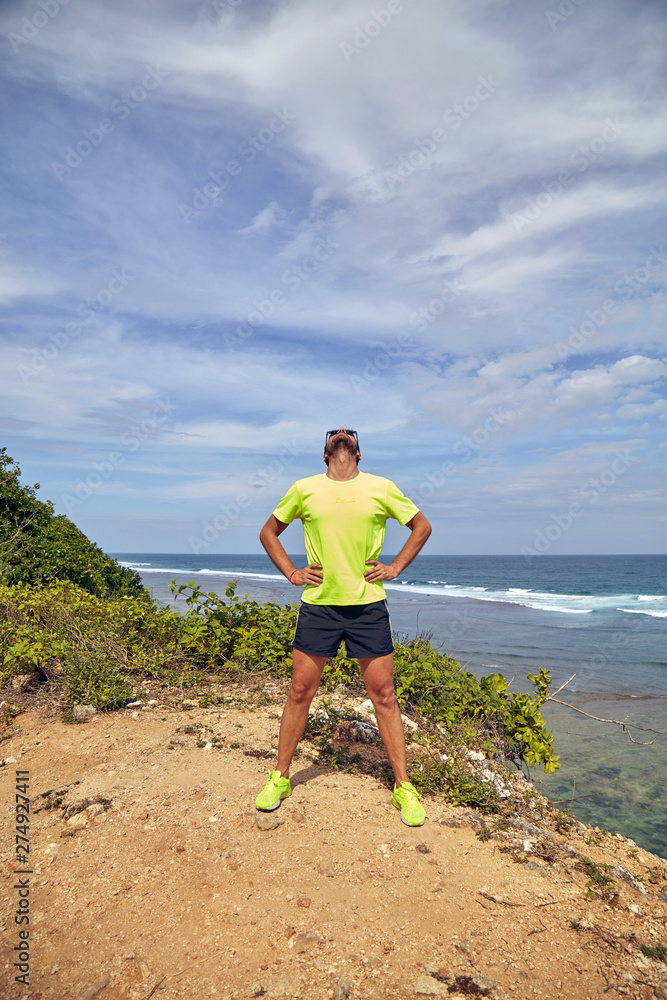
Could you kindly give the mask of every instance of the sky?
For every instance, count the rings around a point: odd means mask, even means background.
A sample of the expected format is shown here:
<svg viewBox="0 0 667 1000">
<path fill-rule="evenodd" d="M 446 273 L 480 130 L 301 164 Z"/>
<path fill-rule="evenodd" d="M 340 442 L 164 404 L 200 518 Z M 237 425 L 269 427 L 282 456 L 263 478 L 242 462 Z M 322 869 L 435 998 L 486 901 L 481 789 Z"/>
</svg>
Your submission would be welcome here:
<svg viewBox="0 0 667 1000">
<path fill-rule="evenodd" d="M 325 432 L 340 425 L 358 430 L 364 471 L 393 479 L 434 524 L 427 554 L 560 554 L 665 552 L 666 306 L 665 59 L 667 7 L 656 0 L 368 0 L 33 0 L 3 3 L 0 11 L 2 162 L 0 241 L 1 439 L 29 482 L 107 552 L 258 553 L 258 530 L 294 480 L 321 472 Z M 396 551 L 407 531 L 392 525 L 385 550 Z M 296 552 L 300 533 L 292 527 L 285 546 Z"/>
</svg>

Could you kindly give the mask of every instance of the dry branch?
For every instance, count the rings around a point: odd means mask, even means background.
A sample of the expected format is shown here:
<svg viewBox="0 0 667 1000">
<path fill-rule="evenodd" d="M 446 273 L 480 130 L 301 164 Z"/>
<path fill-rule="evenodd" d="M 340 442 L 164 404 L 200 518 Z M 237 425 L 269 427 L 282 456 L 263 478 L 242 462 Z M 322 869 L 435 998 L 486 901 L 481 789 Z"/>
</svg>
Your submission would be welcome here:
<svg viewBox="0 0 667 1000">
<path fill-rule="evenodd" d="M 569 708 L 578 713 L 592 720 L 620 726 L 626 733 L 631 741 L 636 745 L 647 746 L 655 744 L 655 739 L 647 742 L 638 741 L 634 739 L 627 724 L 628 715 L 624 720 L 606 719 L 594 716 L 578 708 L 555 697 L 559 693 L 576 677 L 576 672 L 553 694 L 548 696 L 543 704 L 549 701 L 551 701 Z M 632 724 L 634 729 L 645 732 L 653 732 L 659 735 L 667 735 L 667 733 L 648 728 L 642 727 Z"/>
</svg>

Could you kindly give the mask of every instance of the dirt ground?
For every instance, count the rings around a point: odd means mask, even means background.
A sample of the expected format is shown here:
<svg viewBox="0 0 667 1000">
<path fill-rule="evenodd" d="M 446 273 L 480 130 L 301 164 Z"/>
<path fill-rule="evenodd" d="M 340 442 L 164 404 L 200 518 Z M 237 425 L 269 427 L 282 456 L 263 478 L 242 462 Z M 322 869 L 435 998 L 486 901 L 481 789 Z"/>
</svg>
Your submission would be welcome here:
<svg viewBox="0 0 667 1000">
<path fill-rule="evenodd" d="M 501 850 L 510 835 L 502 832 L 483 842 L 475 834 L 481 820 L 437 797 L 426 797 L 427 823 L 416 830 L 403 825 L 386 788 L 374 777 L 329 771 L 309 758 L 307 746 L 292 770 L 293 794 L 272 814 L 257 814 L 253 801 L 274 761 L 264 755 L 275 747 L 282 693 L 277 692 L 273 704 L 172 708 L 164 701 L 96 716 L 84 724 L 68 725 L 47 705 L 27 710 L 2 730 L 0 748 L 0 855 L 5 873 L 0 941 L 0 987 L 3 1000 L 146 1000 L 150 997 L 231 1000 L 261 996 L 345 1000 L 429 996 L 594 999 L 605 997 L 667 998 L 667 965 L 643 954 L 640 947 L 667 944 L 667 863 L 618 836 L 599 836 L 579 824 L 563 837 L 539 817 L 539 799 L 532 806 L 557 858 L 553 863 L 535 854 L 535 838 L 523 838 L 524 864 Z M 15 772 L 28 772 L 31 807 L 29 867 L 16 862 Z M 575 866 L 582 857 L 623 866 L 630 879 L 614 878 L 614 897 L 586 899 L 587 875 Z M 29 984 L 14 982 L 22 926 L 14 920 L 29 903 Z M 516 774 L 517 795 L 526 792 L 528 784 Z"/>
</svg>

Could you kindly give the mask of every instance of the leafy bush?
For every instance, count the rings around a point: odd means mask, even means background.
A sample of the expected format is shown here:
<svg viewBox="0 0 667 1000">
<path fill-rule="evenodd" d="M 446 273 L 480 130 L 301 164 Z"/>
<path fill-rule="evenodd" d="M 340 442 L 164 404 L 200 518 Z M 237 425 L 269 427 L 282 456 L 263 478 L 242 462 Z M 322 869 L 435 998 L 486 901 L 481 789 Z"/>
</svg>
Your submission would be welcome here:
<svg viewBox="0 0 667 1000">
<path fill-rule="evenodd" d="M 79 653 L 74 654 L 72 665 L 66 674 L 65 703 L 72 707 L 76 705 L 91 705 L 100 711 L 108 711 L 122 706 L 132 699 L 132 689 L 126 677 L 114 663 L 108 661 L 103 654 L 95 652 L 86 655 Z"/>
<path fill-rule="evenodd" d="M 168 684 L 191 685 L 211 676 L 237 676 L 245 672 L 262 672 L 279 678 L 291 676 L 291 651 L 297 613 L 296 605 L 282 606 L 273 601 L 262 604 L 236 595 L 236 581 L 230 582 L 223 596 L 202 590 L 195 582 L 177 586 L 174 580 L 170 588 L 176 599 L 185 597 L 186 610 L 183 615 L 144 596 L 117 595 L 103 599 L 71 583 L 61 582 L 39 587 L 0 585 L 0 678 L 40 670 L 52 679 L 61 675 L 66 690 L 79 690 L 88 663 L 91 691 L 97 682 L 107 693 L 100 696 L 106 705 L 121 698 L 116 673 L 162 677 Z M 456 729 L 463 744 L 481 746 L 488 753 L 499 752 L 554 770 L 560 765 L 553 753 L 553 735 L 547 732 L 539 708 L 548 695 L 551 677 L 544 669 L 529 677 L 536 687 L 535 695 L 507 692 L 507 683 L 500 673 L 478 679 L 460 667 L 460 663 L 437 652 L 425 637 L 401 640 L 395 644 L 395 680 L 399 705 L 450 731 Z M 454 802 L 459 790 L 466 803 L 494 811 L 493 794 L 485 783 L 460 791 L 460 771 L 438 761 L 412 779 L 426 791 L 432 779 L 447 787 Z M 341 682 L 351 689 L 362 690 L 358 664 L 345 656 L 343 646 L 325 668 L 323 682 L 329 690 Z"/>
<path fill-rule="evenodd" d="M 146 593 L 138 573 L 120 565 L 93 543 L 64 515 L 55 515 L 51 501 L 42 502 L 36 498 L 37 483 L 31 487 L 19 483 L 20 468 L 3 447 L 0 451 L 0 578 L 11 584 L 36 584 L 67 580 L 98 596 L 125 594 L 136 596 Z"/>
<path fill-rule="evenodd" d="M 85 656 L 99 654 L 122 670 L 156 675 L 178 660 L 179 616 L 170 609 L 161 607 L 148 598 L 119 597 L 102 599 L 70 583 L 61 582 L 45 586 L 9 585 L 0 584 L 0 679 L 5 680 L 13 675 L 40 671 L 52 679 L 63 677 L 75 666 L 77 654 Z"/>
<path fill-rule="evenodd" d="M 419 712 L 428 718 L 449 728 L 469 720 L 475 721 L 498 742 L 504 743 L 506 755 L 523 759 L 531 766 L 542 763 L 547 774 L 560 767 L 559 757 L 553 755 L 553 735 L 547 732 L 539 707 L 548 697 L 551 675 L 541 667 L 537 675 L 527 675 L 537 690 L 535 695 L 518 692 L 507 694 L 508 683 L 502 675 L 493 673 L 478 680 L 474 675 L 462 669 L 459 662 L 438 653 L 425 638 L 417 638 L 398 645 L 395 650 L 395 670 L 397 697 L 401 705 Z"/>
</svg>

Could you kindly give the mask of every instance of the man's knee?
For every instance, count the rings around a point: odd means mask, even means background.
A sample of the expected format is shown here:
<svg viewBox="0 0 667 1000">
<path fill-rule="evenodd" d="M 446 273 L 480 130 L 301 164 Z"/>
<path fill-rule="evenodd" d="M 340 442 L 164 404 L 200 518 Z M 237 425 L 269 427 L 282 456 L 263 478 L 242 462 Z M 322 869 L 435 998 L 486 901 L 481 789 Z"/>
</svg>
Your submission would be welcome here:
<svg viewBox="0 0 667 1000">
<path fill-rule="evenodd" d="M 310 704 L 316 694 L 318 685 L 308 681 L 295 678 L 292 681 L 290 692 L 290 698 L 292 702 L 301 705 L 306 704 Z"/>
<path fill-rule="evenodd" d="M 392 682 L 384 682 L 376 687 L 367 689 L 374 706 L 386 709 L 392 708 L 396 702 L 395 690 Z"/>
</svg>

